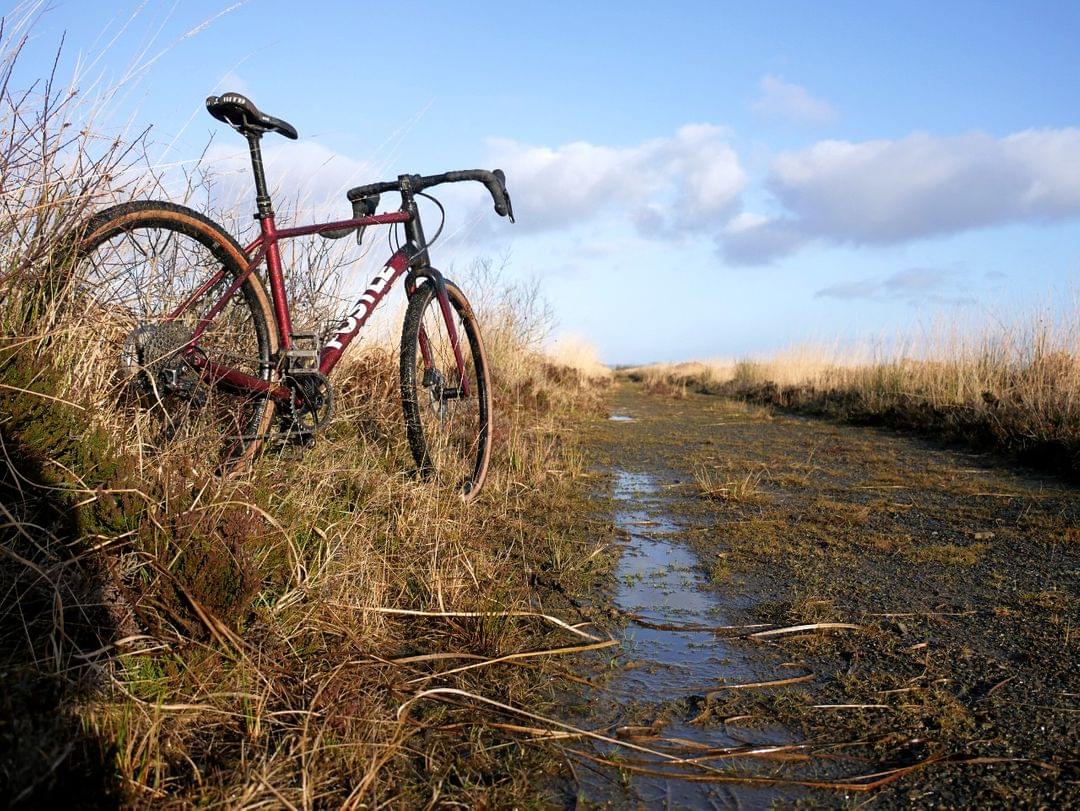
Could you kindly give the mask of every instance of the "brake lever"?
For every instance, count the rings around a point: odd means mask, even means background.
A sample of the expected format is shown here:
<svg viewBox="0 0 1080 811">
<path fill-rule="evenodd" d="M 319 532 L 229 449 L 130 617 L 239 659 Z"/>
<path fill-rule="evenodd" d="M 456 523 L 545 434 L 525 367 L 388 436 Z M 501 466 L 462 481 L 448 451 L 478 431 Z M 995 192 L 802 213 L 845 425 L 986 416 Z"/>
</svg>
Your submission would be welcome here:
<svg viewBox="0 0 1080 811">
<path fill-rule="evenodd" d="M 361 199 L 361 208 L 358 213 L 356 204 L 354 207 L 354 214 L 359 213 L 366 217 L 371 217 L 376 213 L 380 200 L 380 195 L 375 193 Z M 356 240 L 357 246 L 361 245 L 363 236 L 367 226 L 359 226 L 357 229 Z"/>
<path fill-rule="evenodd" d="M 511 199 L 509 194 L 504 185 L 503 188 L 503 193 L 507 208 L 507 212 L 508 218 L 511 223 L 515 223 L 515 219 Z"/>
<path fill-rule="evenodd" d="M 511 223 L 515 223 L 515 219 L 512 206 L 511 198 L 506 186 L 505 173 L 500 169 L 496 169 L 492 173 L 498 181 L 506 204 L 508 218 Z"/>
</svg>

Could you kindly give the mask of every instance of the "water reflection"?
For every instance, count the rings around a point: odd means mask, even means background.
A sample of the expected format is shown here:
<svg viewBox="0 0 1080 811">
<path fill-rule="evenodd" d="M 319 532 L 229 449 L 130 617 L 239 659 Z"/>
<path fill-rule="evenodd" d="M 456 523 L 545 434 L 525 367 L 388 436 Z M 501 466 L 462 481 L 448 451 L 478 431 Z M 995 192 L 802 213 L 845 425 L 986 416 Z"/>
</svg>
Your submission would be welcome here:
<svg viewBox="0 0 1080 811">
<path fill-rule="evenodd" d="M 605 690 L 590 697 L 585 724 L 592 728 L 653 727 L 661 738 L 674 738 L 708 747 L 738 746 L 748 743 L 784 743 L 792 739 L 780 729 L 708 728 L 691 722 L 704 706 L 704 694 L 724 683 L 757 681 L 762 670 L 761 654 L 751 646 L 728 641 L 707 630 L 669 630 L 651 626 L 722 626 L 739 622 L 731 617 L 737 604 L 711 588 L 694 553 L 678 539 L 684 529 L 669 512 L 651 474 L 619 469 L 614 472 L 615 522 L 625 540 L 616 571 L 615 605 L 631 620 L 622 631 L 618 670 L 604 682 Z M 584 770 L 577 775 L 586 801 L 610 806 L 731 807 L 764 808 L 790 797 L 769 789 L 742 785 L 702 783 L 634 775 L 627 786 L 603 771 Z M 628 757 L 615 746 L 598 745 L 601 754 Z M 664 749 L 664 741 L 643 744 Z"/>
</svg>

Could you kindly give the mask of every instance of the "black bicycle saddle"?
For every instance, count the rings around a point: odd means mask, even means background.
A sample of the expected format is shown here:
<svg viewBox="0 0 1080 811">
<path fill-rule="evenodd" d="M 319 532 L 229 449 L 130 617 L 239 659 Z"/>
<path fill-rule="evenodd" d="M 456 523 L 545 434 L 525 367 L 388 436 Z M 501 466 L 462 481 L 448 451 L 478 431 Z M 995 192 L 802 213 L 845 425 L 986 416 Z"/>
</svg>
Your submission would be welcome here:
<svg viewBox="0 0 1080 811">
<path fill-rule="evenodd" d="M 229 125 L 245 136 L 260 136 L 267 132 L 275 132 L 294 140 L 298 138 L 297 130 L 286 121 L 263 113 L 246 97 L 237 93 L 229 92 L 219 96 L 209 96 L 206 101 L 206 107 L 212 116 Z"/>
</svg>

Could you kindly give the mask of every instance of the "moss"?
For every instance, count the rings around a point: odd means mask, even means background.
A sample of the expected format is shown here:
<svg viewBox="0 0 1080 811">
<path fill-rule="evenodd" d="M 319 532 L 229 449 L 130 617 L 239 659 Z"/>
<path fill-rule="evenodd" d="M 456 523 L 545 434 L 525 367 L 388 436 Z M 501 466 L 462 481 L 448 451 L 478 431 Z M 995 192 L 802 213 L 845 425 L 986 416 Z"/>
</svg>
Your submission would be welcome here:
<svg viewBox="0 0 1080 811">
<path fill-rule="evenodd" d="M 248 618 L 256 595 L 264 593 L 264 601 L 279 593 L 290 580 L 292 560 L 281 535 L 261 514 L 238 502 L 215 510 L 193 509 L 173 515 L 166 526 L 167 534 L 158 540 L 157 558 L 170 561 L 169 571 L 178 607 L 186 606 L 189 596 L 231 627 L 240 628 Z"/>
<path fill-rule="evenodd" d="M 21 462 L 48 467 L 56 474 L 83 488 L 110 490 L 130 479 L 132 464 L 113 449 L 105 431 L 89 424 L 88 413 L 77 404 L 57 399 L 57 395 L 63 392 L 62 373 L 26 346 L 0 353 L 0 427 L 6 443 L 13 445 L 15 452 L 12 462 L 19 468 Z M 117 499 L 101 497 L 79 513 L 86 533 L 111 530 L 122 532 L 132 527 L 126 518 L 136 506 L 130 497 Z"/>
<path fill-rule="evenodd" d="M 110 612 L 115 592 L 106 563 L 86 552 L 86 542 L 95 536 L 113 537 L 136 527 L 141 504 L 130 497 L 102 492 L 89 498 L 87 489 L 109 489 L 123 481 L 126 468 L 100 432 L 88 427 L 85 413 L 71 404 L 51 399 L 63 391 L 58 371 L 26 346 L 0 351 L 0 430 L 5 458 L 0 467 L 0 500 L 20 525 L 21 533 L 9 526 L 0 539 L 7 548 L 49 574 L 49 578 L 28 577 L 29 571 L 6 554 L 0 561 L 0 581 L 7 596 L 17 595 L 17 607 L 7 600 L 0 616 L 0 636 L 5 682 L 0 718 L 15 719 L 11 726 L 0 720 L 0 761 L 10 786 L 36 786 L 32 803 L 47 806 L 77 803 L 114 805 L 119 795 L 114 769 L 115 749 L 86 726 L 72 705 L 84 698 L 88 687 L 78 676 L 84 672 L 85 661 L 68 659 L 71 650 L 98 651 L 120 635 Z"/>
</svg>

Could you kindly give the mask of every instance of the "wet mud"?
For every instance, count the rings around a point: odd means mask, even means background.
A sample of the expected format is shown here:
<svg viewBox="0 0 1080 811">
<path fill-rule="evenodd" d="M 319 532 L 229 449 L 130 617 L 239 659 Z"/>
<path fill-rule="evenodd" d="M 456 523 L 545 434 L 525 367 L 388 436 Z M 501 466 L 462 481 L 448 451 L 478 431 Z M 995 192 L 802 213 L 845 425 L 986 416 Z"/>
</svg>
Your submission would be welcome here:
<svg viewBox="0 0 1080 811">
<path fill-rule="evenodd" d="M 572 757 L 577 807 L 755 807 L 886 805 L 1069 805 L 1079 801 L 1080 701 L 1076 642 L 1080 516 L 1076 489 L 1064 482 L 1019 471 L 1000 461 L 886 431 L 791 417 L 714 397 L 664 398 L 625 383 L 614 392 L 611 418 L 594 427 L 589 446 L 610 487 L 605 502 L 620 553 L 606 599 L 610 631 L 621 644 L 596 665 L 595 689 L 576 692 L 565 705 L 566 720 L 620 742 L 596 741 Z"/>
<path fill-rule="evenodd" d="M 794 789 L 783 791 L 767 786 L 695 782 L 670 777 L 675 773 L 709 774 L 715 767 L 709 755 L 727 755 L 733 750 L 789 744 L 793 737 L 781 728 L 745 729 L 710 728 L 694 722 L 706 707 L 708 693 L 726 683 L 757 682 L 765 670 L 783 672 L 783 662 L 726 640 L 715 629 L 747 630 L 732 623 L 740 609 L 710 585 L 696 553 L 685 542 L 684 533 L 693 526 L 685 517 L 676 518 L 677 505 L 662 492 L 673 482 L 658 480 L 657 471 L 612 470 L 613 518 L 621 553 L 615 568 L 612 601 L 616 613 L 626 623 L 613 630 L 621 644 L 600 690 L 586 701 L 587 714 L 577 720 L 595 726 L 600 719 L 611 736 L 651 751 L 629 750 L 618 744 L 598 744 L 597 756 L 657 773 L 639 774 L 617 768 L 580 770 L 580 798 L 584 804 L 674 807 L 769 807 L 778 799 L 795 797 Z M 688 756 L 698 759 L 708 770 L 671 761 Z M 744 764 L 746 773 L 759 773 L 755 764 Z"/>
</svg>

